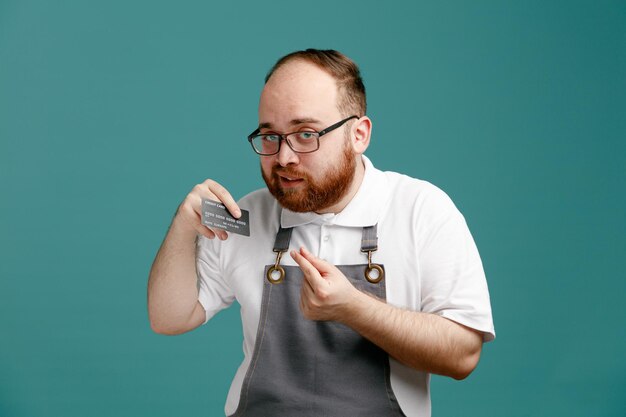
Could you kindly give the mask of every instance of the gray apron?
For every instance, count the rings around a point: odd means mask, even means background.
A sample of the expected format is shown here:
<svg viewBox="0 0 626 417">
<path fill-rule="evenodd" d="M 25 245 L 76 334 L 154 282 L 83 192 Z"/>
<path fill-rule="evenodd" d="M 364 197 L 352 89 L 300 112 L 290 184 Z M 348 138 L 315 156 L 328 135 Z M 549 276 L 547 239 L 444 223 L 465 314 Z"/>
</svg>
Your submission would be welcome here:
<svg viewBox="0 0 626 417">
<path fill-rule="evenodd" d="M 388 354 L 347 326 L 337 322 L 307 320 L 299 308 L 301 287 L 304 277 L 298 266 L 279 266 L 281 255 L 288 250 L 292 229 L 279 228 L 274 249 L 277 254 L 275 265 L 266 265 L 260 318 L 253 356 L 243 383 L 238 407 L 233 416 L 316 416 L 367 417 L 404 416 L 399 406 L 390 384 L 390 374 Z M 386 300 L 384 270 L 381 265 L 371 264 L 371 253 L 377 249 L 376 226 L 363 228 L 361 250 L 368 253 L 368 264 L 337 266 L 356 288 Z"/>
</svg>

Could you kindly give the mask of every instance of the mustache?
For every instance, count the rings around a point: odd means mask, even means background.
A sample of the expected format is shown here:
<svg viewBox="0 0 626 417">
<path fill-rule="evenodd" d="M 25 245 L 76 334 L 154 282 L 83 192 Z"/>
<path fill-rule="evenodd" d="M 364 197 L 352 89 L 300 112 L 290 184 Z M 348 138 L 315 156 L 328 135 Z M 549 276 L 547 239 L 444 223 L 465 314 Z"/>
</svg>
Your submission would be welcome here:
<svg viewBox="0 0 626 417">
<path fill-rule="evenodd" d="M 308 179 L 308 175 L 307 174 L 296 169 L 291 168 L 287 168 L 279 166 L 275 166 L 272 168 L 272 172 L 276 177 L 276 175 L 281 174 L 284 176 L 295 177 L 297 178 Z"/>
</svg>

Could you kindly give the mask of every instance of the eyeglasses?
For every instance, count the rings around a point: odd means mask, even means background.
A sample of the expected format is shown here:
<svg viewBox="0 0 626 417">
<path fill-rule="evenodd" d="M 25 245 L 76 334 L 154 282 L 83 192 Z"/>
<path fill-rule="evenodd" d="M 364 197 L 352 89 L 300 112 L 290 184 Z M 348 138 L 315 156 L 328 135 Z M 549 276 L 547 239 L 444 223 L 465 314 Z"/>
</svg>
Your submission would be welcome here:
<svg viewBox="0 0 626 417">
<path fill-rule="evenodd" d="M 260 129 L 257 129 L 248 136 L 248 140 L 256 153 L 262 156 L 276 155 L 280 150 L 283 139 L 291 149 L 297 153 L 309 153 L 314 152 L 319 149 L 319 138 L 324 135 L 340 127 L 348 121 L 355 118 L 358 120 L 359 116 L 353 115 L 338 122 L 318 132 L 312 131 L 302 131 L 285 134 L 269 133 L 271 134 L 259 134 Z"/>
</svg>

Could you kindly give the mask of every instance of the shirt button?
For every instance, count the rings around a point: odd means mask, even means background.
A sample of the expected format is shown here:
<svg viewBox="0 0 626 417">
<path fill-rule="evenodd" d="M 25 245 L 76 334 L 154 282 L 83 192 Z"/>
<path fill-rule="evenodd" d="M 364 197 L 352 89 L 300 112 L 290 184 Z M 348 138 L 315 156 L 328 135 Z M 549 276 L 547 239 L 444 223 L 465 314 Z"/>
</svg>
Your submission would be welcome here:
<svg viewBox="0 0 626 417">
<path fill-rule="evenodd" d="M 327 235 L 326 234 L 323 238 L 323 241 L 327 242 L 329 240 L 329 236 Z"/>
</svg>

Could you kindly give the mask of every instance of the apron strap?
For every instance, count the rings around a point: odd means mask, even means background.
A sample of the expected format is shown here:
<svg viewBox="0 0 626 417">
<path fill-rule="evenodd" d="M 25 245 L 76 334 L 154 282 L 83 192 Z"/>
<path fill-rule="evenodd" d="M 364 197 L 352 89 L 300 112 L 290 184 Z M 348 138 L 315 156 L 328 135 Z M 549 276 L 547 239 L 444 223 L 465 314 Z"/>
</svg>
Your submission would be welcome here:
<svg viewBox="0 0 626 417">
<path fill-rule="evenodd" d="M 366 252 L 368 255 L 368 265 L 365 270 L 364 275 L 367 280 L 372 283 L 379 283 L 384 277 L 384 270 L 380 265 L 372 263 L 372 252 L 377 251 L 378 248 L 377 243 L 377 224 L 363 228 L 361 247 L 361 252 Z"/>
<path fill-rule="evenodd" d="M 290 241 L 293 228 L 285 228 L 279 227 L 279 231 L 277 233 L 273 251 L 276 253 L 276 257 L 275 264 L 267 270 L 266 277 L 269 282 L 273 284 L 278 284 L 284 281 L 285 271 L 279 264 L 283 253 L 286 252 L 289 248 Z"/>
<path fill-rule="evenodd" d="M 362 235 L 361 250 L 363 252 L 377 251 L 377 224 L 373 225 L 374 226 L 363 227 Z"/>
<path fill-rule="evenodd" d="M 289 248 L 290 241 L 293 228 L 285 228 L 279 227 L 279 230 L 276 236 L 273 252 L 286 252 Z"/>
</svg>

